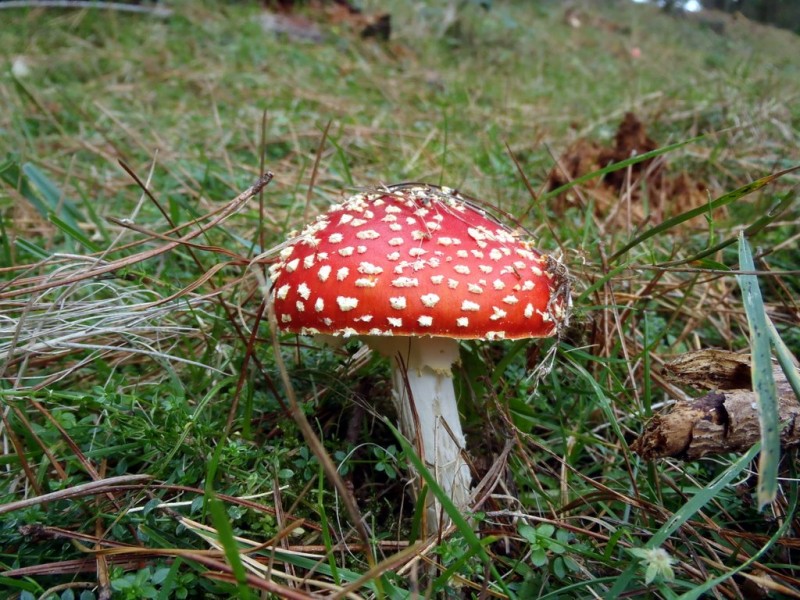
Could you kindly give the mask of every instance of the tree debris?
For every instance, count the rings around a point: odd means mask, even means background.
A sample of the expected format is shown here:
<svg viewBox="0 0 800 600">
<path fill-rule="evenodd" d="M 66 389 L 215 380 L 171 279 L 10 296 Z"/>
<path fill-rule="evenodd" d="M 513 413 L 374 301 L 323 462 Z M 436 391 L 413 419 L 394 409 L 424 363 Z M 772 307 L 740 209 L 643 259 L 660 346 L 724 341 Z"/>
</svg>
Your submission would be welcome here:
<svg viewBox="0 0 800 600">
<path fill-rule="evenodd" d="M 751 388 L 751 377 L 750 373 L 751 365 L 750 356 L 724 350 L 708 349 L 682 355 L 665 364 L 665 373 L 667 380 L 674 384 L 709 390 L 746 390 Z"/>
<path fill-rule="evenodd" d="M 390 13 L 366 14 L 350 2 L 343 0 L 314 0 L 302 3 L 295 0 L 266 0 L 265 5 L 266 9 L 259 19 L 264 32 L 280 35 L 294 41 L 322 43 L 328 35 L 325 30 L 332 27 L 357 31 L 362 38 L 371 38 L 381 41 L 388 41 L 391 36 L 391 17 Z"/>
<path fill-rule="evenodd" d="M 592 200 L 595 216 L 609 224 L 618 226 L 627 225 L 640 226 L 646 222 L 657 224 L 666 218 L 706 204 L 708 200 L 708 192 L 703 184 L 694 180 L 685 170 L 673 175 L 668 172 L 666 160 L 663 155 L 648 159 L 592 180 L 559 195 L 553 209 L 562 212 L 571 206 Z M 627 112 L 615 133 L 614 146 L 606 147 L 591 139 L 579 138 L 559 156 L 547 179 L 547 190 L 553 190 L 579 177 L 608 166 L 657 149 L 660 145 L 648 135 L 644 124 L 635 114 Z M 689 221 L 698 227 L 706 222 L 701 216 Z"/>
<path fill-rule="evenodd" d="M 668 414 L 655 415 L 646 425 L 643 433 L 632 445 L 633 450 L 647 460 L 670 457 L 686 460 L 695 460 L 704 456 L 733 452 L 743 453 L 760 439 L 758 412 L 758 400 L 751 388 L 749 356 L 721 350 L 705 350 L 687 354 L 666 365 L 667 376 L 672 382 L 713 390 L 701 398 L 676 403 Z M 782 425 L 781 446 L 785 449 L 800 445 L 800 404 L 780 367 L 775 366 L 774 373 L 779 399 L 779 417 Z"/>
</svg>

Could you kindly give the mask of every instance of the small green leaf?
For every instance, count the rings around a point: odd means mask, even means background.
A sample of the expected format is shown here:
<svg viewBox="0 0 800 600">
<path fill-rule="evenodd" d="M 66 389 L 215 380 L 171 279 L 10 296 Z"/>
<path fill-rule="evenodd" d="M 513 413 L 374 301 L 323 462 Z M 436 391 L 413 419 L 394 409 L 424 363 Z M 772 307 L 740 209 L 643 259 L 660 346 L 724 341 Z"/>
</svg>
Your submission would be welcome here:
<svg viewBox="0 0 800 600">
<path fill-rule="evenodd" d="M 545 538 L 551 538 L 555 532 L 555 528 L 553 525 L 545 523 L 540 525 L 536 528 L 537 536 Z"/>
<path fill-rule="evenodd" d="M 567 549 L 566 546 L 559 542 L 551 541 L 548 546 L 549 550 L 555 554 L 559 555 L 565 553 Z"/>
<path fill-rule="evenodd" d="M 111 588 L 118 590 L 123 590 L 132 587 L 132 581 L 125 577 L 117 579 L 111 581 Z"/>
<path fill-rule="evenodd" d="M 658 568 L 656 564 L 650 563 L 647 567 L 645 577 L 645 584 L 650 584 L 655 578 L 658 574 Z"/>
<path fill-rule="evenodd" d="M 542 548 L 534 548 L 531 553 L 531 561 L 533 565 L 539 567 L 543 566 L 548 563 L 547 555 L 546 551 Z"/>
<path fill-rule="evenodd" d="M 151 582 L 155 584 L 160 584 L 166 579 L 169 574 L 171 569 L 168 567 L 164 567 L 156 570 L 151 578 Z"/>
<path fill-rule="evenodd" d="M 562 579 L 566 576 L 566 570 L 565 565 L 561 557 L 559 557 L 554 560 L 552 565 L 553 571 L 557 578 Z"/>
<path fill-rule="evenodd" d="M 151 585 L 147 585 L 139 590 L 140 597 L 149 599 L 156 598 L 158 594 L 156 588 Z"/>
<path fill-rule="evenodd" d="M 532 527 L 526 524 L 521 524 L 518 528 L 519 534 L 530 543 L 536 543 L 538 539 L 537 536 L 536 530 Z"/>
<path fill-rule="evenodd" d="M 142 514 L 146 516 L 150 513 L 157 507 L 161 504 L 161 500 L 158 498 L 153 498 L 145 504 L 142 510 Z"/>
</svg>

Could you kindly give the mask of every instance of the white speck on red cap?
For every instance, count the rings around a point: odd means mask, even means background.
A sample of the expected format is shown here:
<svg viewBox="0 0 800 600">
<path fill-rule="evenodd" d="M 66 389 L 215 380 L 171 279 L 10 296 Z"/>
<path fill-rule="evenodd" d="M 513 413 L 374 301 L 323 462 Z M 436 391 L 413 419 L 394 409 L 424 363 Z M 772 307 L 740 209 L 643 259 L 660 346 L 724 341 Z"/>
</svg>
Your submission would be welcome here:
<svg viewBox="0 0 800 600">
<path fill-rule="evenodd" d="M 403 288 L 408 287 L 416 287 L 419 285 L 419 281 L 417 278 L 407 277 L 399 277 L 391 281 L 391 285 L 395 287 Z"/>
<path fill-rule="evenodd" d="M 320 281 L 325 282 L 329 278 L 332 268 L 330 265 L 323 265 L 318 272 L 318 277 Z"/>
<path fill-rule="evenodd" d="M 383 268 L 365 261 L 361 262 L 357 270 L 362 274 L 371 275 L 378 275 L 382 273 L 384 269 Z"/>
<path fill-rule="evenodd" d="M 421 296 L 420 298 L 424 306 L 431 308 L 435 306 L 440 300 L 440 298 L 437 294 L 433 293 L 429 293 Z"/>
<path fill-rule="evenodd" d="M 358 305 L 358 300 L 357 298 L 338 296 L 336 300 L 339 307 L 341 311 L 349 311 L 355 309 Z"/>
</svg>

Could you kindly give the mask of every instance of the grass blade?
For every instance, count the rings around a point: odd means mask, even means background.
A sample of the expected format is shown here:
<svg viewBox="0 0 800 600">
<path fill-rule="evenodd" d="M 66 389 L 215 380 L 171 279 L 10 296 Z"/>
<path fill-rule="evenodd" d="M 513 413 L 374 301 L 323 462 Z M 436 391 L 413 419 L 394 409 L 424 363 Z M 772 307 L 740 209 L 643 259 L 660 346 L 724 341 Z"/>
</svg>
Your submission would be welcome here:
<svg viewBox="0 0 800 600">
<path fill-rule="evenodd" d="M 226 558 L 232 570 L 237 582 L 238 586 L 239 597 L 248 600 L 250 597 L 250 590 L 246 583 L 246 573 L 239 552 L 239 547 L 234 537 L 232 528 L 227 516 L 223 503 L 213 495 L 208 500 L 209 511 L 214 525 L 217 531 L 219 540 L 223 547 Z"/>
<path fill-rule="evenodd" d="M 567 356 L 568 365 L 571 370 L 586 381 L 591 388 L 597 399 L 604 416 L 614 432 L 620 445 L 623 447 L 625 456 L 630 456 L 630 451 L 623 432 L 611 405 L 611 401 L 605 393 L 603 389 L 589 372 L 584 367 L 573 360 L 571 356 Z"/>
<path fill-rule="evenodd" d="M 101 248 L 94 243 L 76 226 L 52 212 L 49 216 L 49 220 L 69 238 L 73 239 L 92 253 L 99 253 Z"/>
<path fill-rule="evenodd" d="M 179 570 L 183 562 L 182 557 L 176 557 L 169 569 L 168 573 L 161 582 L 161 586 L 157 600 L 169 600 L 170 597 L 176 597 L 177 579 L 179 574 Z"/>
<path fill-rule="evenodd" d="M 332 580 L 337 586 L 341 586 L 341 580 L 335 559 L 335 545 L 331 535 L 330 528 L 326 513 L 325 493 L 325 489 L 324 485 L 325 479 L 323 467 L 319 464 L 317 477 L 318 481 L 317 492 L 317 509 L 320 520 L 320 528 L 323 543 L 326 549 L 325 553 L 328 559 L 328 563 Z"/>
<path fill-rule="evenodd" d="M 680 596 L 680 600 L 695 600 L 701 597 L 702 595 L 738 573 L 747 569 L 754 563 L 782 537 L 785 535 L 790 526 L 794 524 L 793 517 L 797 507 L 798 499 L 798 487 L 793 475 L 791 486 L 791 490 L 787 513 L 782 520 L 781 525 L 763 546 L 745 561 L 730 570 L 715 578 L 711 579 Z"/>
<path fill-rule="evenodd" d="M 510 597 L 510 593 L 492 560 L 486 551 L 484 545 L 471 526 L 449 497 L 439 485 L 430 471 L 416 453 L 409 442 L 391 422 L 385 419 L 385 423 L 393 433 L 400 444 L 409 460 L 428 486 L 429 490 L 440 502 L 444 510 L 450 518 L 474 554 L 478 556 L 489 568 L 495 579 L 496 584 L 500 586 L 505 594 Z"/>
<path fill-rule="evenodd" d="M 7 231 L 4 214 L 0 213 L 0 266 L 11 266 L 12 264 L 13 257 L 9 240 L 8 229 Z"/>
<path fill-rule="evenodd" d="M 352 187 L 355 185 L 353 177 L 349 167 L 347 156 L 341 145 L 339 144 L 339 140 L 329 135 L 328 138 L 335 149 L 337 157 L 341 164 L 345 182 Z"/>
<path fill-rule="evenodd" d="M 777 493 L 778 464 L 780 457 L 780 440 L 777 391 L 773 375 L 770 347 L 770 339 L 765 311 L 756 275 L 737 275 L 749 326 L 752 362 L 751 363 L 752 385 L 758 399 L 762 449 L 759 461 L 758 488 L 758 504 L 760 509 L 774 500 Z M 749 245 L 742 232 L 739 239 L 739 258 L 740 268 L 745 271 L 754 271 L 755 267 Z"/>
<path fill-rule="evenodd" d="M 800 374 L 795 364 L 795 359 L 783 340 L 769 317 L 770 316 L 766 316 L 766 320 L 770 338 L 780 365 L 796 397 L 800 402 Z"/>
<path fill-rule="evenodd" d="M 328 565 L 322 562 L 317 558 L 311 558 L 286 551 L 282 548 L 276 546 L 254 552 L 262 556 L 270 557 L 303 569 L 311 570 L 327 577 L 333 578 L 333 574 Z M 377 597 L 378 589 L 376 582 L 378 577 L 367 579 L 360 573 L 346 567 L 337 567 L 337 573 L 341 580 L 341 585 L 362 587 L 368 590 Z M 383 588 L 382 592 L 388 600 L 407 600 L 408 596 L 399 588 L 391 584 L 388 579 L 380 576 L 380 581 Z M 412 546 L 401 551 L 395 555 L 388 557 L 386 561 L 392 561 L 397 557 L 403 557 L 404 553 L 415 553 L 419 549 Z"/>
<path fill-rule="evenodd" d="M 669 537 L 673 533 L 720 493 L 719 492 L 744 470 L 755 457 L 760 448 L 760 444 L 756 444 L 734 463 L 732 464 L 709 485 L 700 490 L 665 522 L 662 526 L 650 539 L 644 547 L 648 549 L 659 548 Z M 605 597 L 610 600 L 618 598 L 627 587 L 628 582 L 633 578 L 638 567 L 637 563 L 632 563 L 617 579 L 614 585 Z"/>
<path fill-rule="evenodd" d="M 643 242 L 672 228 L 691 219 L 732 203 L 762 188 L 777 179 L 800 168 L 800 165 L 763 177 L 725 194 L 703 206 L 692 209 L 666 220 L 651 228 L 624 245 L 621 249 L 617 250 L 608 260 L 612 262 L 617 260 L 629 250 Z"/>
<path fill-rule="evenodd" d="M 21 250 L 29 254 L 39 260 L 43 260 L 51 257 L 50 253 L 45 250 L 38 245 L 28 240 L 24 239 L 18 237 L 15 241 L 15 245 Z"/>
<path fill-rule="evenodd" d="M 60 189 L 37 167 L 30 163 L 24 163 L 22 167 L 22 171 L 32 186 L 33 190 L 40 202 L 34 205 L 46 219 L 51 217 L 50 213 L 57 215 L 74 229 L 79 231 L 78 222 L 83 219 L 79 209 L 69 200 L 64 198 Z M 31 196 L 26 197 L 33 203 Z"/>
<path fill-rule="evenodd" d="M 714 498 L 726 486 L 746 468 L 755 457 L 760 448 L 758 444 L 754 446 L 714 480 L 711 484 L 698 492 L 676 512 L 672 515 L 647 543 L 646 547 L 655 548 L 663 544 L 672 533 L 685 523 Z"/>
<path fill-rule="evenodd" d="M 603 168 L 581 176 L 571 180 L 563 185 L 542 195 L 540 199 L 543 202 L 553 197 L 557 196 L 573 187 L 607 174 L 667 153 L 694 142 L 700 141 L 707 136 L 702 135 L 656 149 L 607 166 Z"/>
<path fill-rule="evenodd" d="M 778 203 L 764 215 L 761 216 L 743 230 L 744 234 L 749 237 L 757 234 L 784 212 L 795 200 L 795 196 L 794 191 L 789 191 L 781 197 Z M 660 266 L 668 267 L 672 267 L 691 263 L 712 255 L 736 242 L 739 237 L 731 237 L 701 251 L 696 254 L 685 259 L 664 263 Z"/>
</svg>

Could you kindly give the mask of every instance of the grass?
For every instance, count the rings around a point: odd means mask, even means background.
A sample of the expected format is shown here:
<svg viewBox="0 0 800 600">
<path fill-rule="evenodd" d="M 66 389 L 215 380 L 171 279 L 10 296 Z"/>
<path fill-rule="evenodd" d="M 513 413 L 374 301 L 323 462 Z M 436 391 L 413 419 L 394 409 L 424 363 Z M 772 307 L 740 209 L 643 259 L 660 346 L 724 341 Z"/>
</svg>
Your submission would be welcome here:
<svg viewBox="0 0 800 600">
<path fill-rule="evenodd" d="M 777 597 L 798 597 L 794 452 L 782 456 L 776 500 L 758 512 L 754 456 L 645 463 L 628 448 L 647 418 L 678 393 L 659 377 L 664 360 L 695 348 L 721 347 L 744 352 L 750 345 L 747 315 L 736 280 L 738 231 L 746 227 L 757 270 L 774 272 L 758 279 L 767 314 L 790 353 L 799 356 L 800 210 L 795 199 L 796 172 L 747 188 L 749 183 L 800 164 L 800 41 L 789 33 L 732 20 L 721 37 L 689 19 L 675 20 L 646 7 L 615 3 L 586 9 L 587 26 L 569 28 L 559 2 L 495 3 L 489 12 L 466 2 L 457 24 L 444 32 L 445 4 L 432 1 L 395 8 L 391 43 L 362 40 L 347 23 L 323 19 L 324 43 L 293 42 L 261 31 L 256 3 L 174 2 L 171 18 L 91 11 L 0 10 L 0 349 L 0 438 L 0 589 L 10 598 L 99 598 L 112 589 L 117 598 L 231 597 L 245 589 L 279 597 L 322 595 L 551 598 L 636 596 L 746 598 L 767 589 Z M 276 356 L 263 298 L 261 253 L 356 187 L 406 180 L 442 182 L 517 215 L 543 250 L 562 253 L 575 278 L 573 326 L 559 343 L 553 370 L 537 380 L 530 373 L 554 342 L 464 343 L 458 383 L 471 458 L 488 491 L 476 514 L 439 540 L 419 538 L 418 508 L 407 493 L 408 448 L 392 432 L 387 365 L 352 343 L 337 351 L 315 348 L 310 340 L 283 336 Z M 583 136 L 609 144 L 625 111 L 634 111 L 661 148 L 657 157 L 702 185 L 719 208 L 690 221 L 675 210 L 665 224 L 613 223 L 593 210 L 592 188 L 579 188 L 577 204 L 545 191 L 546 176 L 566 149 Z M 249 189 L 266 168 L 276 176 L 263 190 Z"/>
</svg>

